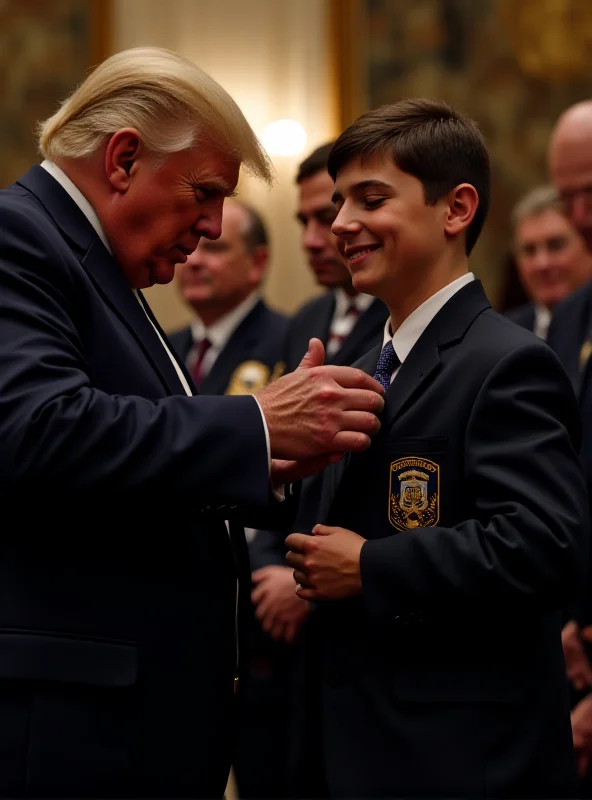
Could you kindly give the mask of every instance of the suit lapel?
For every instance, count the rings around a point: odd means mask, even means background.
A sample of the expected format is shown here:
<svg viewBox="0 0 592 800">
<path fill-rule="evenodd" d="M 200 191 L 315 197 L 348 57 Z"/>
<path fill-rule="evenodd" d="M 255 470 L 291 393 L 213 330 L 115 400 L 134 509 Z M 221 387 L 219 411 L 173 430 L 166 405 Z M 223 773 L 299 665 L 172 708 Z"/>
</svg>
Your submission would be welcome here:
<svg viewBox="0 0 592 800">
<path fill-rule="evenodd" d="M 441 351 L 462 340 L 467 330 L 475 318 L 491 306 L 479 280 L 473 280 L 451 297 L 429 323 L 413 347 L 387 391 L 384 415 L 384 424 L 390 428 L 413 398 L 428 388 L 441 366 Z"/>
<path fill-rule="evenodd" d="M 408 403 L 431 381 L 441 362 L 438 345 L 433 331 L 426 330 L 422 335 L 398 371 L 385 396 L 385 406 L 383 424 L 389 428 Z"/>
<path fill-rule="evenodd" d="M 352 454 L 346 453 L 340 461 L 325 469 L 323 473 L 323 485 L 318 517 L 319 522 L 326 524 L 334 497 L 338 487 L 351 461 Z M 374 374 L 381 350 L 381 345 L 375 347 L 356 363 L 356 367 L 358 367 L 370 375 Z"/>
<path fill-rule="evenodd" d="M 160 331 L 164 342 L 167 336 L 162 331 L 144 298 L 139 293 L 144 302 L 143 306 L 129 286 L 117 264 L 106 250 L 99 238 L 95 236 L 82 262 L 97 290 L 106 302 L 117 314 L 133 335 L 160 378 L 167 392 L 173 394 L 184 393 L 175 368 L 154 328 Z"/>
</svg>

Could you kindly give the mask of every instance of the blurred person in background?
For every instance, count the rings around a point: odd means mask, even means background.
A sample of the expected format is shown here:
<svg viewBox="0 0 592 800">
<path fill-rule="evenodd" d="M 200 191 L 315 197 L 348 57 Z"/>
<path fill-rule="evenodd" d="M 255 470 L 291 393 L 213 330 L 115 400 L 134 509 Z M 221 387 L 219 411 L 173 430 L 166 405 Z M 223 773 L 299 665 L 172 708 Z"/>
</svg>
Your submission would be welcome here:
<svg viewBox="0 0 592 800">
<path fill-rule="evenodd" d="M 532 190 L 520 199 L 514 208 L 511 217 L 513 232 L 513 252 L 520 281 L 530 302 L 507 312 L 507 316 L 518 324 L 532 331 L 541 338 L 546 339 L 553 309 L 561 301 L 592 278 L 592 253 L 587 249 L 585 241 L 566 216 L 565 208 L 554 186 L 541 186 Z"/>
<path fill-rule="evenodd" d="M 171 334 L 170 339 L 177 354 L 185 364 L 201 394 L 252 394 L 267 385 L 273 377 L 280 377 L 276 365 L 280 362 L 288 318 L 270 309 L 261 297 L 260 288 L 268 268 L 269 256 L 268 235 L 261 216 L 252 208 L 237 200 L 228 200 L 224 206 L 221 236 L 215 240 L 202 239 L 198 246 L 176 270 L 177 285 L 183 299 L 196 315 L 191 325 Z"/>
<path fill-rule="evenodd" d="M 316 149 L 300 164 L 296 178 L 299 196 L 297 218 L 302 230 L 302 243 L 317 284 L 328 291 L 303 305 L 291 320 L 284 350 L 284 366 L 286 372 L 291 372 L 299 364 L 302 352 L 306 350 L 310 336 L 318 337 L 325 345 L 327 363 L 350 365 L 366 352 L 377 340 L 387 317 L 387 309 L 381 301 L 359 292 L 353 286 L 349 272 L 337 249 L 335 236 L 330 231 L 336 212 L 332 199 L 333 183 L 327 171 L 327 160 L 332 144 L 328 143 Z"/>
<path fill-rule="evenodd" d="M 588 248 L 592 253 L 592 100 L 585 100 L 567 108 L 559 118 L 552 132 L 548 150 L 548 163 L 551 180 L 564 204 L 569 218 L 585 240 Z M 586 476 L 589 495 L 592 499 L 592 364 L 590 358 L 592 351 L 592 280 L 556 307 L 549 332 L 548 342 L 558 353 L 578 393 L 582 428 L 581 456 Z M 573 691 L 572 730 L 582 784 L 582 796 L 592 797 L 592 571 L 589 567 L 587 589 L 577 605 L 571 608 L 571 618 L 564 627 L 563 640 L 567 668 Z"/>
</svg>

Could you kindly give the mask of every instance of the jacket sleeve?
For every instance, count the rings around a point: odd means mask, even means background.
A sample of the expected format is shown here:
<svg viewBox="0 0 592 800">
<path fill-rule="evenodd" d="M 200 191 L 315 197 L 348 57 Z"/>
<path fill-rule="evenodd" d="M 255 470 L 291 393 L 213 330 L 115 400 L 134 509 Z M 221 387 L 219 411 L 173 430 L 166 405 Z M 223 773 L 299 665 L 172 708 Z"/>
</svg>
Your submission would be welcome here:
<svg viewBox="0 0 592 800">
<path fill-rule="evenodd" d="M 514 610 L 561 608 L 573 599 L 584 577 L 588 545 L 588 502 L 582 469 L 578 459 L 578 408 L 567 378 L 552 350 L 539 342 L 519 347 L 496 364 L 479 391 L 466 426 L 464 490 L 472 513 L 457 526 L 425 528 L 365 542 L 361 556 L 364 599 L 370 616 L 376 620 L 397 619 L 406 614 L 432 614 L 456 604 L 464 609 L 509 606 Z"/>
<path fill-rule="evenodd" d="M 269 497 L 268 460 L 263 421 L 254 397 L 200 397 L 172 396 L 154 399 L 105 393 L 91 384 L 80 329 L 85 322 L 81 313 L 80 276 L 75 275 L 69 252 L 5 202 L 0 223 L 0 442 L 0 484 L 5 489 L 49 488 L 93 489 L 100 487 L 122 490 L 162 490 L 188 498 L 199 505 L 230 504 L 266 505 Z"/>
</svg>

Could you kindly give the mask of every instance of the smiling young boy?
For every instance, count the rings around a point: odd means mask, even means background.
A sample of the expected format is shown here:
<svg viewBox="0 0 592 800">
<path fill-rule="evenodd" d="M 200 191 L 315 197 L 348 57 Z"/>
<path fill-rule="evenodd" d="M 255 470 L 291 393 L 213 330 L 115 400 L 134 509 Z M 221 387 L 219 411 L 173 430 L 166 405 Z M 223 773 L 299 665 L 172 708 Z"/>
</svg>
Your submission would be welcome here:
<svg viewBox="0 0 592 800">
<path fill-rule="evenodd" d="M 323 502 L 314 536 L 293 533 L 287 540 L 299 596 L 317 602 L 310 626 L 312 676 L 317 677 L 316 707 L 309 698 L 308 759 L 318 758 L 323 781 L 311 794 L 339 797 L 566 797 L 576 795 L 568 695 L 560 640 L 561 610 L 573 597 L 581 580 L 588 521 L 585 487 L 577 456 L 577 409 L 569 381 L 553 352 L 538 338 L 493 311 L 479 281 L 469 271 L 468 258 L 485 221 L 489 200 L 489 161 L 485 144 L 475 124 L 444 104 L 425 100 L 408 100 L 367 113 L 351 125 L 335 142 L 329 161 L 338 212 L 333 228 L 357 289 L 383 299 L 390 312 L 382 344 L 357 363 L 386 388 L 382 427 L 367 453 L 346 458 L 325 472 Z"/>
</svg>

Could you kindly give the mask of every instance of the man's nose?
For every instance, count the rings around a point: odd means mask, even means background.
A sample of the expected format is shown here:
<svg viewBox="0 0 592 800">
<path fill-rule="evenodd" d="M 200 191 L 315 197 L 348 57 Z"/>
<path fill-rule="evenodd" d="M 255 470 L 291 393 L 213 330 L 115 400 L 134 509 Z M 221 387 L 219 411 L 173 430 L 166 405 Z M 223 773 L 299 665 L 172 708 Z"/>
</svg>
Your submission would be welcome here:
<svg viewBox="0 0 592 800">
<path fill-rule="evenodd" d="M 309 220 L 304 230 L 303 240 L 303 244 L 306 249 L 313 250 L 321 250 L 324 246 L 325 242 L 320 225 L 316 220 Z"/>
<path fill-rule="evenodd" d="M 203 236 L 208 239 L 213 240 L 220 238 L 222 230 L 222 222 L 223 200 L 207 205 L 209 206 L 203 209 L 197 223 L 194 227 L 194 231 L 199 235 Z"/>
</svg>

